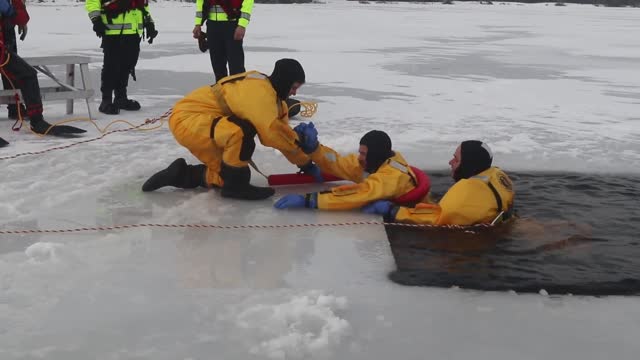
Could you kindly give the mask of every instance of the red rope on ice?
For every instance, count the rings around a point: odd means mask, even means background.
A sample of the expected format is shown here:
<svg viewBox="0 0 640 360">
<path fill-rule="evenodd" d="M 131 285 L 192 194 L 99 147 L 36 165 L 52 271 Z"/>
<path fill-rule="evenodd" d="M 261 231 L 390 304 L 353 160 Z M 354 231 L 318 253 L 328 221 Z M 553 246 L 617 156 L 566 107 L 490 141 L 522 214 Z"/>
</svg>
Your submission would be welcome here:
<svg viewBox="0 0 640 360">
<path fill-rule="evenodd" d="M 495 226 L 488 224 L 480 224 L 471 226 L 449 225 L 429 225 L 397 223 L 373 221 L 358 221 L 354 222 L 332 223 L 281 224 L 270 224 L 262 225 L 256 224 L 234 225 L 202 224 L 155 224 L 151 223 L 131 224 L 104 226 L 63 229 L 33 229 L 11 230 L 0 230 L 0 235 L 62 233 L 66 233 L 92 231 L 106 231 L 127 229 L 157 227 L 158 228 L 191 228 L 214 229 L 272 229 L 287 228 L 320 227 L 354 226 L 363 225 L 380 225 L 417 228 L 451 229 L 464 230 L 470 232 L 482 228 L 489 228 Z"/>
</svg>

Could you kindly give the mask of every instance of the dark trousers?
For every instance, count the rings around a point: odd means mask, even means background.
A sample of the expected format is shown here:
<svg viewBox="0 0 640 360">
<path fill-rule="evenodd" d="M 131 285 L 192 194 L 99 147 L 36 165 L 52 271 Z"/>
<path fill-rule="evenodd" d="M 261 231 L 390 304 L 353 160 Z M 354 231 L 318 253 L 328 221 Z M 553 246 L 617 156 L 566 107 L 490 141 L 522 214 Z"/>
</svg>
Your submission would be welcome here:
<svg viewBox="0 0 640 360">
<path fill-rule="evenodd" d="M 26 105 L 27 115 L 31 118 L 36 115 L 42 115 L 42 103 L 40 89 L 37 77 L 37 71 L 19 56 L 14 52 L 9 52 L 5 49 L 1 49 L 3 53 L 0 57 L 4 62 L 8 56 L 9 60 L 3 68 L 4 75 L 6 75 L 16 89 L 20 89 L 22 94 L 23 99 Z M 10 84 L 8 88 L 12 88 Z"/>
<path fill-rule="evenodd" d="M 15 29 L 14 25 L 10 25 L 6 21 L 2 30 L 4 38 L 4 45 L 6 49 L 10 52 L 17 54 L 17 41 Z M 12 89 L 11 85 L 7 78 L 3 75 L 1 76 L 2 80 L 3 87 L 6 91 Z M 13 103 L 8 105 L 8 108 L 13 110 L 15 113 L 16 105 L 17 104 Z"/>
<path fill-rule="evenodd" d="M 207 39 L 213 72 L 217 81 L 226 76 L 245 72 L 244 61 L 243 41 L 234 40 L 234 33 L 237 26 L 237 21 L 215 21 L 207 20 Z M 228 72 L 227 69 L 227 62 L 228 64 Z"/>
<path fill-rule="evenodd" d="M 102 46 L 104 57 L 101 75 L 101 85 L 102 99 L 111 101 L 114 90 L 116 98 L 126 98 L 126 89 L 128 85 L 129 76 L 135 74 L 134 70 L 137 63 L 140 51 L 140 45 L 141 37 L 135 34 L 129 35 L 106 35 L 102 37 Z"/>
</svg>

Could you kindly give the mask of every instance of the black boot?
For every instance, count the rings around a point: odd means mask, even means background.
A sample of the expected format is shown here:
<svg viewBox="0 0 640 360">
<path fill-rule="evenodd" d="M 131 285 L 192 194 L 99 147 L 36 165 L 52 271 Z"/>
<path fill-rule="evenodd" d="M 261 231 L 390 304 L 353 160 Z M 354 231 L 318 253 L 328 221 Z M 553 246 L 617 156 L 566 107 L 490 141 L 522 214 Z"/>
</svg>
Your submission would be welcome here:
<svg viewBox="0 0 640 360">
<path fill-rule="evenodd" d="M 288 109 L 288 114 L 289 118 L 291 118 L 295 116 L 300 112 L 301 108 L 300 101 L 292 98 L 287 98 L 285 101 L 289 110 Z"/>
<path fill-rule="evenodd" d="M 99 107 L 99 111 L 106 114 L 110 115 L 114 115 L 119 114 L 120 110 L 116 105 L 115 106 L 111 100 L 112 99 L 103 99 Z"/>
<path fill-rule="evenodd" d="M 30 117 L 30 124 L 31 130 L 39 134 L 45 134 L 55 136 L 61 136 L 78 134 L 87 132 L 86 130 L 66 125 L 52 125 L 45 121 L 42 115 L 38 114 Z"/>
<path fill-rule="evenodd" d="M 18 119 L 18 108 L 15 104 L 11 104 L 9 105 L 8 106 L 8 118 L 14 120 Z M 25 104 L 20 103 L 20 113 L 24 119 L 25 115 L 26 117 L 26 109 L 24 105 Z"/>
<path fill-rule="evenodd" d="M 0 148 L 9 145 L 9 142 L 5 141 L 4 139 L 0 137 Z"/>
<path fill-rule="evenodd" d="M 137 101 L 127 98 L 126 88 L 124 89 L 115 90 L 115 94 L 114 105 L 121 109 L 132 111 L 137 111 L 141 109 L 141 105 Z"/>
<path fill-rule="evenodd" d="M 221 194 L 223 197 L 247 200 L 260 200 L 268 198 L 274 195 L 275 191 L 272 187 L 260 187 L 254 186 L 249 183 L 251 173 L 249 167 L 232 167 L 222 163 L 220 174 L 223 181 L 223 185 L 221 190 Z"/>
<path fill-rule="evenodd" d="M 151 176 L 142 186 L 142 191 L 147 192 L 153 191 L 166 186 L 173 186 L 178 188 L 189 189 L 195 188 L 199 186 L 207 187 L 206 180 L 206 165 L 188 165 L 183 157 L 174 161 L 165 169 Z"/>
</svg>

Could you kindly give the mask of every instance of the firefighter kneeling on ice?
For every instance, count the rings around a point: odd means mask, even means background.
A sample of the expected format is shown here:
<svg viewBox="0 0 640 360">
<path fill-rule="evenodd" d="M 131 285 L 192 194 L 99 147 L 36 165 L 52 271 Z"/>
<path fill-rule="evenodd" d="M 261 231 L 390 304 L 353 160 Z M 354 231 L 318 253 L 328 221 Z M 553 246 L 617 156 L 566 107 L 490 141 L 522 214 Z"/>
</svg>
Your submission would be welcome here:
<svg viewBox="0 0 640 360">
<path fill-rule="evenodd" d="M 308 208 L 328 210 L 347 210 L 359 208 L 376 200 L 392 200 L 408 193 L 415 189 L 417 185 L 416 175 L 400 153 L 392 150 L 391 140 L 385 132 L 377 130 L 370 131 L 363 136 L 360 141 L 359 153 L 342 156 L 332 149 L 318 143 L 317 132 L 313 123 L 301 123 L 295 129 L 303 141 L 301 146 L 305 152 L 309 153 L 317 167 L 309 170 L 320 182 L 321 171 L 355 183 L 334 187 L 330 191 L 309 193 L 304 195 L 298 194 L 287 195 L 278 200 L 274 205 L 276 209 L 295 208 Z"/>
<path fill-rule="evenodd" d="M 211 187 L 220 187 L 222 197 L 251 200 L 260 200 L 272 196 L 275 191 L 269 187 L 259 187 L 249 184 L 251 172 L 248 166 L 255 148 L 254 138 L 257 134 L 262 145 L 277 149 L 292 163 L 301 168 L 310 162 L 309 156 L 301 150 L 297 133 L 289 126 L 288 109 L 284 100 L 291 95 L 295 95 L 298 89 L 305 81 L 305 73 L 300 63 L 293 59 L 281 59 L 276 62 L 272 74 L 268 76 L 256 71 L 251 71 L 223 78 L 214 85 L 198 88 L 176 103 L 169 121 L 170 129 L 178 143 L 185 147 L 204 164 L 189 166 L 183 158 L 177 159 L 167 168 L 155 174 L 143 184 L 142 191 L 152 191 L 167 186 L 182 188 Z"/>
</svg>

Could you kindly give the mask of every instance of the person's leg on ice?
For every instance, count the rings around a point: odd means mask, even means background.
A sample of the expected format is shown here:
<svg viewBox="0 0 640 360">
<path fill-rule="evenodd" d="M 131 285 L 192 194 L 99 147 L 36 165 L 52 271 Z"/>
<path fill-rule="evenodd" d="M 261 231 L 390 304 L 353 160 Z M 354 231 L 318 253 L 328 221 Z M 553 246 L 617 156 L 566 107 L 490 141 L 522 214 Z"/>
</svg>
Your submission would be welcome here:
<svg viewBox="0 0 640 360">
<path fill-rule="evenodd" d="M 206 166 L 202 164 L 198 165 L 188 165 L 184 158 L 178 158 L 165 169 L 155 174 L 144 183 L 142 189 L 145 192 L 154 191 L 163 187 L 170 186 L 178 188 L 189 189 L 200 187 L 207 187 L 205 180 L 206 170 Z"/>
<path fill-rule="evenodd" d="M 246 72 L 245 65 L 245 57 L 243 47 L 243 39 L 237 40 L 234 38 L 234 34 L 238 26 L 236 22 L 231 21 L 227 22 L 221 22 L 224 27 L 223 34 L 224 43 L 228 64 L 229 75 L 233 75 Z"/>
<path fill-rule="evenodd" d="M 60 135 L 77 134 L 87 132 L 85 130 L 66 125 L 58 125 L 54 126 L 45 121 L 42 114 L 43 113 L 41 95 L 36 70 L 23 60 L 21 57 L 14 53 L 4 53 L 8 58 L 2 70 L 4 74 L 13 84 L 15 88 L 20 89 L 26 106 L 26 114 L 30 121 L 31 130 L 39 134 Z"/>
<path fill-rule="evenodd" d="M 220 187 L 222 197 L 250 200 L 261 200 L 272 196 L 275 192 L 271 187 L 256 187 L 249 183 L 251 174 L 248 164 L 255 148 L 255 143 L 253 139 L 255 132 L 245 128 L 245 123 L 237 120 L 230 121 L 227 117 L 211 120 L 207 114 L 190 115 L 173 114 L 169 122 L 170 129 L 178 142 L 185 147 L 205 165 L 187 165 L 185 159 L 177 159 L 166 169 L 159 172 L 150 178 L 143 186 L 143 191 L 152 191 L 165 186 L 170 186 L 186 188 L 185 184 L 191 187 L 201 186 L 206 187 Z M 195 166 L 200 170 L 196 174 Z"/>
<path fill-rule="evenodd" d="M 207 20 L 207 43 L 208 43 L 210 59 L 216 82 L 229 75 L 228 68 L 227 70 L 228 56 L 226 50 L 224 28 L 225 22 Z"/>
<path fill-rule="evenodd" d="M 10 22 L 6 22 L 4 27 L 2 30 L 4 37 L 4 45 L 7 50 L 12 53 L 17 53 L 17 40 L 16 35 L 15 28 L 14 24 Z M 20 115 L 25 116 L 26 114 L 26 109 L 24 104 L 20 103 L 19 106 L 15 103 L 12 103 L 7 105 L 8 113 L 8 118 L 15 120 L 19 118 L 18 110 L 20 110 Z M 2 82 L 4 90 L 9 90 L 13 88 L 11 83 L 7 77 L 2 74 Z"/>
<path fill-rule="evenodd" d="M 244 121 L 235 117 L 223 117 L 213 129 L 211 136 L 217 146 L 222 149 L 222 162 L 219 175 L 222 181 L 221 196 L 231 198 L 249 200 L 261 200 L 272 196 L 275 192 L 274 188 L 266 187 L 259 187 L 250 184 L 251 172 L 249 168 L 249 163 L 255 149 L 255 143 L 254 138 L 256 134 L 255 128 L 247 121 Z"/>
<path fill-rule="evenodd" d="M 221 182 L 218 175 L 221 159 L 221 151 L 213 145 L 210 135 L 212 121 L 209 116 L 200 114 L 196 115 L 181 113 L 173 113 L 169 121 L 169 127 L 177 142 L 186 148 L 204 164 L 190 165 L 182 158 L 177 159 L 168 167 L 150 177 L 141 187 L 144 192 L 154 191 L 163 187 L 170 186 L 187 189 L 199 187 L 220 186 Z"/>
<path fill-rule="evenodd" d="M 116 86 L 122 54 L 120 43 L 120 36 L 103 36 L 101 46 L 103 50 L 103 66 L 101 72 L 101 88 L 102 99 L 98 110 L 104 114 L 113 115 L 119 114 L 119 108 L 113 104 L 113 92 Z"/>
<path fill-rule="evenodd" d="M 136 111 L 141 109 L 141 106 L 139 102 L 128 98 L 127 91 L 129 76 L 132 76 L 135 82 L 135 67 L 137 63 L 140 51 L 140 43 L 141 39 L 138 35 L 135 34 L 131 35 L 124 35 L 120 36 L 122 45 L 122 56 L 120 60 L 119 72 L 117 76 L 117 82 L 114 91 L 114 105 L 120 109 L 130 111 Z"/>
</svg>

